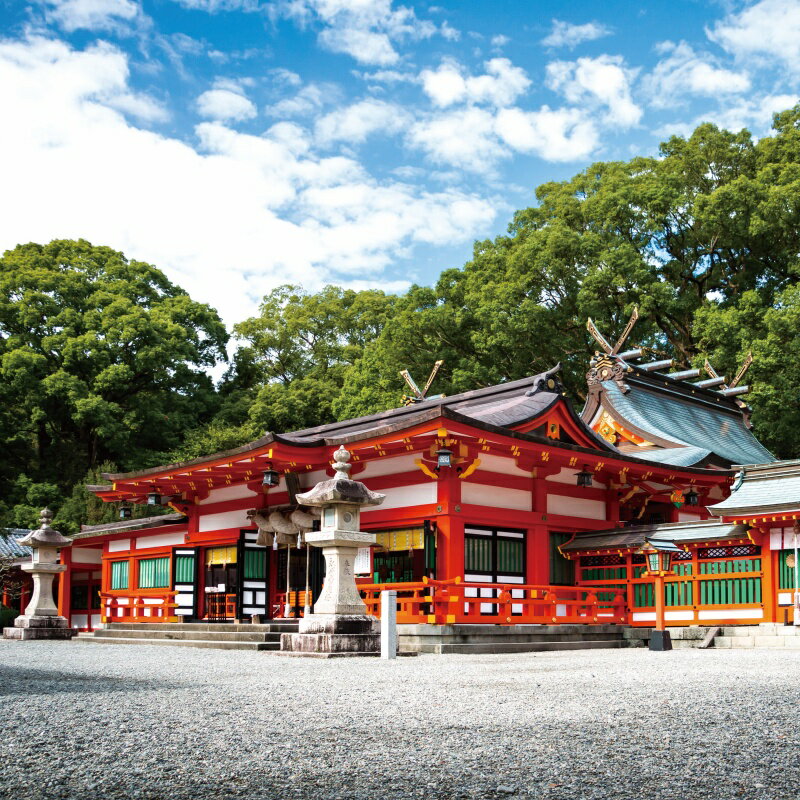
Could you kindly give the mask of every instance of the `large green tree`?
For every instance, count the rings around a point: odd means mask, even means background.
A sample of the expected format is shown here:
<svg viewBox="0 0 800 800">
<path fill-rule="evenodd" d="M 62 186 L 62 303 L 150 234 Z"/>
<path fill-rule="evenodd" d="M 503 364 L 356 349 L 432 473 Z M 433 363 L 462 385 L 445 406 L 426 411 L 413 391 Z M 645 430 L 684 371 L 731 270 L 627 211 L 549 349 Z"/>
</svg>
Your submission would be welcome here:
<svg viewBox="0 0 800 800">
<path fill-rule="evenodd" d="M 88 471 L 107 460 L 127 469 L 157 463 L 164 453 L 178 446 L 186 431 L 196 427 L 217 410 L 214 387 L 206 371 L 225 355 L 227 334 L 215 310 L 193 300 L 154 266 L 125 258 L 121 253 L 83 241 L 59 240 L 46 245 L 26 244 L 5 253 L 0 262 L 0 481 L 3 513 L 7 524 L 23 525 L 34 522 L 25 518 L 29 508 L 59 502 Z"/>
<path fill-rule="evenodd" d="M 398 302 L 398 315 L 347 374 L 343 394 L 334 406 L 341 417 L 383 408 L 398 389 L 397 369 L 410 365 L 421 376 L 436 356 L 446 358 L 438 389 L 453 392 L 528 375 L 562 361 L 564 380 L 573 397 L 580 398 L 585 390 L 584 375 L 594 346 L 584 328 L 590 315 L 610 336 L 622 329 L 635 304 L 642 314 L 632 340 L 687 367 L 722 345 L 707 321 L 700 334 L 694 329 L 697 315 L 747 306 L 755 297 L 765 313 L 780 303 L 781 293 L 797 281 L 800 241 L 800 111 L 799 107 L 775 116 L 775 135 L 755 142 L 747 130 L 734 133 L 704 123 L 689 138 L 674 137 L 662 145 L 659 157 L 597 163 L 567 181 L 543 184 L 536 192 L 537 204 L 516 214 L 506 235 L 476 243 L 473 258 L 462 269 L 446 270 L 432 290 L 415 287 Z M 757 393 L 753 397 L 757 412 L 765 397 Z M 720 367 L 735 369 L 732 355 Z"/>
</svg>

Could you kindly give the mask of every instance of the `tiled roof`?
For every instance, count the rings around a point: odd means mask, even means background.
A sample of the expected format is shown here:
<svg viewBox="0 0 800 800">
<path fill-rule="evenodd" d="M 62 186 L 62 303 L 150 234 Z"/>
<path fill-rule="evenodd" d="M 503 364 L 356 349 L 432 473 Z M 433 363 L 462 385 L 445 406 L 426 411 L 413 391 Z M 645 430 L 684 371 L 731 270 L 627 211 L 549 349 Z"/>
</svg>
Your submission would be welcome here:
<svg viewBox="0 0 800 800">
<path fill-rule="evenodd" d="M 740 515 L 749 516 L 779 512 L 800 512 L 800 460 L 792 460 L 745 466 L 741 467 L 742 477 L 741 483 L 737 480 L 729 497 L 719 503 L 709 507 L 709 511 L 718 516 L 735 517 Z"/>
<path fill-rule="evenodd" d="M 747 533 L 747 526 L 722 523 L 716 520 L 670 523 L 612 529 L 607 531 L 595 531 L 577 535 L 574 540 L 562 546 L 562 551 L 596 550 L 606 548 L 623 548 L 638 547 L 644 544 L 645 539 L 658 539 L 680 543 L 709 541 L 745 537 Z"/>
<path fill-rule="evenodd" d="M 688 466 L 705 464 L 714 455 L 726 465 L 732 464 L 772 462 L 775 458 L 758 441 L 748 428 L 742 415 L 731 401 L 714 398 L 715 393 L 691 389 L 684 381 L 671 381 L 667 378 L 638 380 L 635 373 L 625 378 L 631 389 L 626 394 L 612 381 L 605 381 L 602 385 L 605 397 L 603 404 L 607 409 L 609 404 L 634 432 L 650 440 L 662 440 L 662 448 L 625 450 L 630 455 L 660 463 Z"/>
<path fill-rule="evenodd" d="M 0 556 L 15 558 L 24 558 L 31 555 L 31 548 L 23 545 L 18 544 L 17 540 L 28 535 L 30 531 L 26 529 L 0 529 Z"/>
<path fill-rule="evenodd" d="M 125 520 L 89 526 L 81 525 L 81 532 L 71 537 L 75 539 L 86 538 L 106 533 L 118 533 L 159 527 L 181 523 L 187 519 L 185 515 L 180 513 L 173 513 L 135 519 Z"/>
</svg>

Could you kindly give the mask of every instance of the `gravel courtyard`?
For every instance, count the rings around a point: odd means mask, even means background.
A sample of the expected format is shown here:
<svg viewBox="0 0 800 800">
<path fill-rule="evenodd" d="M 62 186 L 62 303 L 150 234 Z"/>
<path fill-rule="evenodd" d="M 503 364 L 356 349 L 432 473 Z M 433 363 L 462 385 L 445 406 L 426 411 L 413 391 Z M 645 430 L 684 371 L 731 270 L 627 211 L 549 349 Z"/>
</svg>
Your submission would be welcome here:
<svg viewBox="0 0 800 800">
<path fill-rule="evenodd" d="M 159 647 L 0 641 L 0 707 L 2 711 L 0 798 L 140 798 L 172 800 L 302 798 L 571 798 L 797 798 L 800 793 L 800 652 L 680 650 L 662 654 L 640 649 L 485 656 L 424 656 L 388 662 L 366 659 L 321 661 L 287 658 L 272 654 Z"/>
</svg>

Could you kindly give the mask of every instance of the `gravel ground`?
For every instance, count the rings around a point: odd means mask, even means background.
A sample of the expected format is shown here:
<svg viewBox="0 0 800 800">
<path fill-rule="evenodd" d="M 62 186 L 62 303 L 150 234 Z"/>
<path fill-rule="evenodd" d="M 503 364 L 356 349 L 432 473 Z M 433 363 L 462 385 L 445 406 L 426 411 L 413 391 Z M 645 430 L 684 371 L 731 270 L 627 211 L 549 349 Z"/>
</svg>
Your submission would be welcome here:
<svg viewBox="0 0 800 800">
<path fill-rule="evenodd" d="M 159 647 L 0 641 L 0 798 L 31 798 L 204 800 L 291 798 L 384 800 L 391 798 L 545 798 L 549 800 L 609 798 L 747 798 L 796 800 L 800 794 L 798 707 L 800 652 L 684 650 L 655 654 L 643 649 L 481 656 L 424 656 L 388 662 L 366 659 L 324 661 L 286 658 L 272 654 Z"/>
</svg>

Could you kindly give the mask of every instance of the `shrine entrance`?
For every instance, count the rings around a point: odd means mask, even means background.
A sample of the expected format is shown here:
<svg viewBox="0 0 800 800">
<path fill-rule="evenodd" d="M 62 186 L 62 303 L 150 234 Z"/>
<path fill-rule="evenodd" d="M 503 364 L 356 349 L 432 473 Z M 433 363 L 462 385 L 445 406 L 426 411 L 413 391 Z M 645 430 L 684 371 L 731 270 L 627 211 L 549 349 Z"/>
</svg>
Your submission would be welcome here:
<svg viewBox="0 0 800 800">
<path fill-rule="evenodd" d="M 230 546 L 206 548 L 204 556 L 204 584 L 202 617 L 210 622 L 223 622 L 237 619 L 237 601 L 239 590 L 239 570 L 237 545 Z"/>
</svg>

